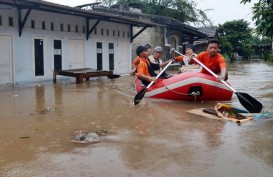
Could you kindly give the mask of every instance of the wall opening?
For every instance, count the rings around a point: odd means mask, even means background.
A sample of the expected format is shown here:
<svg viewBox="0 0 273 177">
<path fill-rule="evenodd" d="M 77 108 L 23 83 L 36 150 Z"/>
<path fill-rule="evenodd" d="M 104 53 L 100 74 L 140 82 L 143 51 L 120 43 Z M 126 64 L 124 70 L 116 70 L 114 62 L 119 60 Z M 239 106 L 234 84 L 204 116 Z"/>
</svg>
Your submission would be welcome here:
<svg viewBox="0 0 273 177">
<path fill-rule="evenodd" d="M 34 39 L 34 48 L 35 64 L 35 76 L 44 76 L 44 44 L 43 39 Z"/>
</svg>

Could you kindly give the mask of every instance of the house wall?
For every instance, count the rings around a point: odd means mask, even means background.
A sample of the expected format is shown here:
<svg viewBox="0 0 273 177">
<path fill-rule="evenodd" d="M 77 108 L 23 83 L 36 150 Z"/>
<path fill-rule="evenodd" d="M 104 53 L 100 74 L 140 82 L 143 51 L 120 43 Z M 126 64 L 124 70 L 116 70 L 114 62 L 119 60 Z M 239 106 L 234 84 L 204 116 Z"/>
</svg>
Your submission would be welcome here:
<svg viewBox="0 0 273 177">
<path fill-rule="evenodd" d="M 161 46 L 163 49 L 165 46 L 164 35 L 161 34 L 164 34 L 164 28 L 160 27 L 155 27 L 153 28 L 148 28 L 144 30 L 141 34 L 134 39 L 132 46 L 132 60 L 136 57 L 136 53 L 135 53 L 137 46 L 141 45 L 150 44 L 152 47 L 153 48 L 157 46 Z M 138 31 L 142 29 L 143 28 L 136 28 L 134 29 L 134 33 L 135 35 Z"/>
<path fill-rule="evenodd" d="M 180 31 L 167 29 L 164 27 L 156 27 L 154 28 L 149 28 L 145 30 L 135 39 L 134 40 L 132 46 L 132 57 L 133 55 L 132 61 L 136 56 L 135 52 L 137 47 L 137 46 L 142 45 L 149 43 L 152 47 L 153 48 L 157 46 L 161 46 L 164 50 L 162 57 L 163 60 L 167 60 L 171 58 L 170 51 L 170 49 L 174 47 L 175 46 L 172 46 L 170 39 L 171 37 L 175 37 L 177 43 L 176 46 L 176 50 L 183 52 L 182 43 L 182 39 L 181 37 L 182 35 Z M 137 28 L 134 30 L 134 34 L 135 34 L 142 28 Z"/>
<path fill-rule="evenodd" d="M 85 18 L 40 11 L 32 10 L 23 29 L 22 36 L 19 37 L 18 21 L 17 14 L 18 13 L 16 8 L 11 8 L 0 11 L 1 22 L 0 27 L 0 36 L 9 35 L 7 36 L 12 36 L 12 83 L 37 81 L 40 80 L 51 80 L 54 67 L 54 51 L 53 40 L 57 39 L 62 41 L 62 69 L 70 69 L 69 50 L 70 40 L 83 40 L 83 59 L 84 57 L 83 67 L 90 68 L 97 68 L 96 42 L 102 42 L 103 70 L 109 70 L 109 43 L 114 43 L 114 54 L 115 62 L 114 73 L 129 72 L 131 64 L 131 52 L 127 52 L 123 53 L 122 51 L 126 50 L 131 51 L 130 34 L 130 26 L 128 25 L 109 22 L 101 21 L 96 28 L 96 35 L 94 30 L 87 41 L 86 39 L 86 35 L 83 29 L 87 30 L 85 26 Z M 35 77 L 35 69 L 34 60 L 34 39 L 42 39 L 44 43 L 44 76 Z M 90 20 L 90 29 L 95 24 L 96 20 Z M 12 18 L 14 25 L 12 26 L 9 25 L 9 18 Z M 31 21 L 35 20 L 35 28 L 32 28 Z M 42 29 L 42 22 L 45 21 L 45 29 Z M 65 29 L 61 31 L 60 26 L 62 23 Z M 51 23 L 54 23 L 54 30 L 51 29 Z M 68 31 L 68 25 L 70 25 L 71 31 Z M 75 28 L 77 24 L 78 28 L 78 33 Z M 22 11 L 23 13 L 22 18 L 26 12 L 26 11 Z M 125 57 L 127 61 L 122 60 L 120 60 Z M 115 36 L 113 36 L 113 31 L 115 31 Z M 123 61 L 122 67 L 120 61 Z M 109 33 L 107 36 L 107 29 Z M 118 30 L 120 34 L 118 37 Z"/>
</svg>

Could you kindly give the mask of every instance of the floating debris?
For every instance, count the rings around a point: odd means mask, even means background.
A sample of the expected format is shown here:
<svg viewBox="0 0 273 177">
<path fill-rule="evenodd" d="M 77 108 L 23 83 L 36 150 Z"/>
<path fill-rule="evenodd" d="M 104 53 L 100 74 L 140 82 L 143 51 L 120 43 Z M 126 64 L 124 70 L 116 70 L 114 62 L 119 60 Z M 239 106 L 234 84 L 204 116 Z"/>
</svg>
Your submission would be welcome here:
<svg viewBox="0 0 273 177">
<path fill-rule="evenodd" d="M 83 132 L 82 130 L 78 129 L 73 132 L 73 133 L 71 142 L 80 143 L 92 143 L 99 142 L 100 140 L 99 136 L 101 136 L 106 135 L 108 131 L 106 130 L 102 130 L 104 129 L 94 132 L 96 133 Z"/>
<path fill-rule="evenodd" d="M 39 113 L 41 114 L 45 114 L 49 112 L 55 112 L 56 110 L 56 108 L 46 107 L 48 108 L 46 108 Z"/>
<path fill-rule="evenodd" d="M 24 139 L 31 138 L 28 136 L 22 136 L 18 138 Z"/>
<path fill-rule="evenodd" d="M 96 134 L 100 136 L 107 135 L 108 131 L 103 129 L 96 131 Z"/>
</svg>

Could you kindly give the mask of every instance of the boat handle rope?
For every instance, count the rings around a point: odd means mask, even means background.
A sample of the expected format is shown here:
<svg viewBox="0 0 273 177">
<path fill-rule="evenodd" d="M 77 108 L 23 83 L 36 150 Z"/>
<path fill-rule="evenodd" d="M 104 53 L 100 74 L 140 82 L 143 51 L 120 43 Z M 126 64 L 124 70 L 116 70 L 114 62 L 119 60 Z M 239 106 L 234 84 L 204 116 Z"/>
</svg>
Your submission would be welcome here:
<svg viewBox="0 0 273 177">
<path fill-rule="evenodd" d="M 165 88 L 170 91 L 177 94 L 188 96 L 194 96 L 194 101 L 195 103 L 197 98 L 196 97 L 200 95 L 200 92 L 193 92 L 189 94 L 181 93 L 169 88 L 168 87 L 165 83 L 165 80 L 162 81 L 162 82 Z"/>
</svg>

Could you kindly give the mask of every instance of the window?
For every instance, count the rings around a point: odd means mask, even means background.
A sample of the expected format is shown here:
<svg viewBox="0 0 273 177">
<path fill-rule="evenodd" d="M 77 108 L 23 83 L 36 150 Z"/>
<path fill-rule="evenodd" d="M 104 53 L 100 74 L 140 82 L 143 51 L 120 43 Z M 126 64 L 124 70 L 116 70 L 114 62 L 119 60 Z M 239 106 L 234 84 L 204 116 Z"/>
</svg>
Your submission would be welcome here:
<svg viewBox="0 0 273 177">
<path fill-rule="evenodd" d="M 115 30 L 113 30 L 113 36 L 115 36 Z"/>
<path fill-rule="evenodd" d="M 109 70 L 114 70 L 114 43 L 109 43 Z"/>
<path fill-rule="evenodd" d="M 35 28 L 35 21 L 33 20 L 31 20 L 31 28 L 35 29 L 33 28 Z"/>
<path fill-rule="evenodd" d="M 82 27 L 82 32 L 85 33 L 85 26 Z"/>
<path fill-rule="evenodd" d="M 14 22 L 13 17 L 9 17 L 9 26 L 14 26 Z"/>
<path fill-rule="evenodd" d="M 44 51 L 43 47 L 44 49 L 43 39 L 34 39 L 34 48 L 35 64 L 35 76 L 44 76 Z"/>
<path fill-rule="evenodd" d="M 95 36 L 97 33 L 97 29 L 95 27 L 94 32 Z"/>
<path fill-rule="evenodd" d="M 173 36 L 170 38 L 170 42 L 171 48 L 173 48 L 177 49 L 177 48 L 178 44 L 177 46 L 178 43 L 176 39 L 177 38 Z"/>
<path fill-rule="evenodd" d="M 104 35 L 104 31 L 105 30 L 101 29 L 101 35 Z"/>
<path fill-rule="evenodd" d="M 72 31 L 71 30 L 71 27 L 68 23 L 67 29 L 68 27 L 68 32 Z"/>
<path fill-rule="evenodd" d="M 52 21 L 51 26 L 51 30 L 54 31 L 54 23 Z"/>
<path fill-rule="evenodd" d="M 97 70 L 102 70 L 103 69 L 103 65 L 102 50 L 102 43 L 101 42 L 97 42 L 96 45 L 97 60 Z"/>
<path fill-rule="evenodd" d="M 45 21 L 42 21 L 42 29 L 45 30 L 46 29 L 46 25 Z"/>
<path fill-rule="evenodd" d="M 62 70 L 62 41 L 60 40 L 54 40 L 54 70 Z"/>
<path fill-rule="evenodd" d="M 107 36 L 109 36 L 109 29 L 107 29 Z"/>
<path fill-rule="evenodd" d="M 2 24 L 2 16 L 0 16 L 0 27 Z"/>
<path fill-rule="evenodd" d="M 75 32 L 78 33 L 78 25 L 76 25 L 75 28 Z"/>
<path fill-rule="evenodd" d="M 118 31 L 118 37 L 120 37 L 120 31 Z"/>
<path fill-rule="evenodd" d="M 123 30 L 123 37 L 125 37 L 125 32 Z"/>
<path fill-rule="evenodd" d="M 64 31 L 64 25 L 62 24 L 60 24 L 60 31 Z"/>
</svg>

